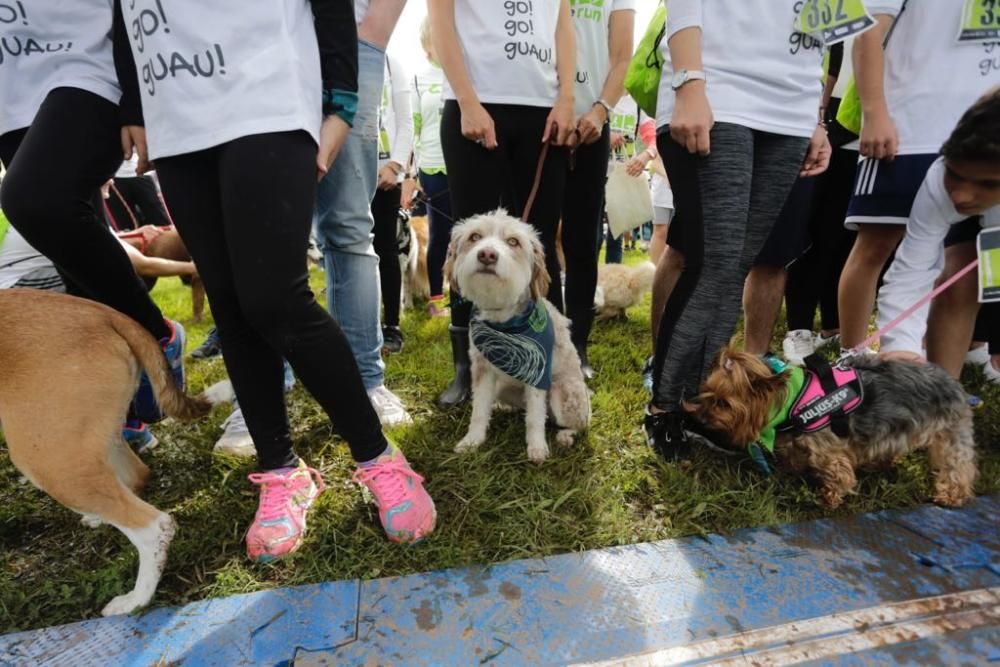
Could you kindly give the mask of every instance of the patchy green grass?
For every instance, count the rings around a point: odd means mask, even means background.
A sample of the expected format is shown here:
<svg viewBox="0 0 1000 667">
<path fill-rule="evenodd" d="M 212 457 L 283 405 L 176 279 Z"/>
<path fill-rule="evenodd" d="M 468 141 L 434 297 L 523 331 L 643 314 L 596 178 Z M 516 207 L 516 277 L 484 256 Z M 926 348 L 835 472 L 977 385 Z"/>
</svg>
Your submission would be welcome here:
<svg viewBox="0 0 1000 667">
<path fill-rule="evenodd" d="M 287 402 L 299 453 L 324 474 L 328 487 L 310 516 L 310 535 L 300 554 L 275 566 L 254 565 L 245 558 L 242 536 L 256 508 L 255 494 L 246 479 L 254 463 L 211 455 L 228 407 L 218 407 L 208 419 L 192 424 L 167 423 L 153 427 L 162 444 L 145 457 L 155 472 L 146 498 L 178 519 L 179 528 L 154 604 L 161 606 L 282 586 L 356 577 L 369 578 L 551 554 L 828 516 L 804 480 L 789 476 L 763 477 L 750 465 L 699 452 L 689 461 L 668 465 L 645 446 L 639 427 L 645 398 L 639 373 L 648 349 L 648 300 L 625 320 L 596 325 L 590 359 L 599 372 L 595 388 L 593 428 L 571 450 L 555 450 L 552 459 L 539 467 L 526 461 L 522 416 L 497 414 L 488 441 L 476 455 L 458 456 L 451 449 L 468 425 L 469 407 L 443 414 L 433 407 L 433 399 L 450 378 L 451 368 L 446 319 L 429 320 L 423 310 L 408 312 L 404 319 L 405 351 L 388 359 L 388 383 L 411 408 L 416 425 L 392 432 L 436 499 L 439 515 L 437 532 L 422 545 L 407 548 L 385 540 L 375 512 L 349 478 L 354 468 L 346 447 L 334 436 L 324 414 L 300 387 L 293 391 Z M 2 449 L 0 463 L 0 633 L 93 618 L 110 598 L 133 586 L 138 558 L 124 537 L 111 528 L 86 529 L 74 515 L 19 478 Z M 930 491 L 926 457 L 916 453 L 891 472 L 861 475 L 859 492 L 833 514 L 842 515 L 924 503 Z M 968 387 L 986 399 L 976 418 L 981 457 L 979 493 L 1000 492 L 1000 391 L 970 377 Z M 164 280 L 153 293 L 165 312 L 188 327 L 190 350 L 202 341 L 210 325 L 190 323 L 190 292 L 175 280 Z M 225 376 L 219 359 L 188 364 L 192 388 L 197 390 Z M 629 253 L 629 261 L 639 261 L 640 253 Z"/>
</svg>

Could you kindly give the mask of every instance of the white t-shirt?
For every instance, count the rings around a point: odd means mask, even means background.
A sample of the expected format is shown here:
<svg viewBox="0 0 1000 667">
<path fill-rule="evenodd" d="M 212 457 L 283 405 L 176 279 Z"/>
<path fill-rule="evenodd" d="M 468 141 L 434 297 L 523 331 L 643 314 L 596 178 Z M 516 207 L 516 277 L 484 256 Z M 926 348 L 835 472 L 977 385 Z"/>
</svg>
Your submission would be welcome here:
<svg viewBox="0 0 1000 667">
<path fill-rule="evenodd" d="M 23 277 L 36 270 L 52 266 L 52 262 L 29 244 L 13 227 L 9 227 L 0 246 L 0 289 L 11 288 Z"/>
<path fill-rule="evenodd" d="M 138 71 L 150 158 L 154 159 L 202 150 L 251 134 L 305 130 L 317 141 L 322 117 L 322 84 L 318 46 L 309 0 L 274 0 L 267 2 L 244 2 L 237 0 L 172 0 L 168 3 L 141 0 L 121 3 Z M 132 30 L 135 21 L 142 21 L 143 30 Z"/>
<path fill-rule="evenodd" d="M 691 27 L 701 27 L 702 62 L 707 75 L 706 92 L 716 122 L 734 123 L 757 130 L 790 136 L 811 137 L 815 129 L 821 92 L 822 50 L 819 40 L 792 30 L 800 0 L 667 0 L 667 34 L 661 42 L 664 64 L 658 93 L 657 127 L 669 125 L 675 102 L 675 94 L 671 86 L 673 71 L 668 44 L 670 37 L 680 30 Z"/>
<path fill-rule="evenodd" d="M 415 150 L 418 168 L 429 173 L 438 173 L 446 171 L 440 137 L 440 121 L 443 108 L 443 100 L 442 96 L 444 79 L 443 70 L 432 64 L 422 73 L 414 77 L 412 88 L 412 105 L 415 125 L 420 130 L 416 133 Z"/>
<path fill-rule="evenodd" d="M 111 37 L 113 13 L 111 0 L 76 0 L 64 2 L 36 1 L 0 3 L 0 135 L 30 126 L 41 104 L 50 91 L 58 87 L 70 87 L 86 90 L 117 104 L 121 97 L 114 66 Z"/>
<path fill-rule="evenodd" d="M 989 88 L 1000 83 L 1000 42 L 966 43 L 960 45 L 957 41 L 964 3 L 960 0 L 906 0 L 905 9 L 900 13 L 904 0 L 870 0 L 865 6 L 871 14 L 889 14 L 898 17 L 886 47 L 884 85 L 887 104 L 899 135 L 899 154 L 936 154 L 966 109 Z"/>
<path fill-rule="evenodd" d="M 886 274 L 878 296 L 878 328 L 883 327 L 926 294 L 931 291 L 944 266 L 944 241 L 952 224 L 970 217 L 957 212 L 944 187 L 945 166 L 943 158 L 938 158 L 930 167 L 915 198 L 904 237 Z M 926 329 L 930 305 L 926 304 L 916 312 L 882 337 L 880 347 L 882 351 L 908 351 L 922 354 L 922 342 Z M 987 210 L 982 217 L 982 227 L 1000 227 L 1000 206 Z"/>
<path fill-rule="evenodd" d="M 609 29 L 610 17 L 613 12 L 624 10 L 635 12 L 636 0 L 604 0 L 600 2 L 571 2 L 576 41 L 576 59 L 575 111 L 578 117 L 588 111 L 600 96 L 610 68 L 609 49 Z"/>
<path fill-rule="evenodd" d="M 613 132 L 618 132 L 624 135 L 626 143 L 617 149 L 611 151 L 611 161 L 623 162 L 634 156 L 636 151 L 637 126 L 639 121 L 639 111 L 637 103 L 628 94 L 624 94 L 615 106 L 609 119 L 609 129 Z"/>
<path fill-rule="evenodd" d="M 369 7 L 369 0 L 354 0 L 354 7 L 356 23 L 360 24 L 367 14 Z"/>
<path fill-rule="evenodd" d="M 557 0 L 539 0 L 503 2 L 496 0 L 455 0 L 454 9 L 456 30 L 462 50 L 464 62 L 480 102 L 541 107 L 553 107 L 558 97 L 555 38 L 560 5 Z M 450 86 L 446 81 L 444 95 L 445 100 L 456 99 Z"/>
<path fill-rule="evenodd" d="M 408 77 L 400 61 L 394 57 L 387 56 L 384 77 L 382 96 L 379 112 L 379 134 L 378 163 L 379 169 L 391 160 L 402 167 L 406 166 L 413 148 L 414 130 L 408 81 Z"/>
</svg>

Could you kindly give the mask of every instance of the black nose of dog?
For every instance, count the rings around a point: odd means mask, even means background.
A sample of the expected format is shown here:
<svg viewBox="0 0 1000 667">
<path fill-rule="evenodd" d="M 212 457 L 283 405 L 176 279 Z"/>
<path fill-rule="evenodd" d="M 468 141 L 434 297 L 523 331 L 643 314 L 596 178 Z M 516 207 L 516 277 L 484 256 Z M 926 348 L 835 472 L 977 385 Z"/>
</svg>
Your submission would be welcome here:
<svg viewBox="0 0 1000 667">
<path fill-rule="evenodd" d="M 491 249 L 482 249 L 478 252 L 477 257 L 479 262 L 484 265 L 492 265 L 497 263 L 498 256 L 495 250 Z"/>
</svg>

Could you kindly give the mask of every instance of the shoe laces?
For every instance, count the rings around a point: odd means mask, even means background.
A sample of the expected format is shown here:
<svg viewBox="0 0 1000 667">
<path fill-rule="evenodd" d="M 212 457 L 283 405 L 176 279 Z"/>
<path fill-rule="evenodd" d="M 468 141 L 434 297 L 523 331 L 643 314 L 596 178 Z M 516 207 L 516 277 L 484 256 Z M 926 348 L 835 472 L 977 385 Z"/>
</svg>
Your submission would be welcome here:
<svg viewBox="0 0 1000 667">
<path fill-rule="evenodd" d="M 407 479 L 411 479 L 418 483 L 422 483 L 425 479 L 414 471 L 402 457 L 383 462 L 378 462 L 366 467 L 359 467 L 353 474 L 354 481 L 369 488 L 375 497 L 377 505 L 381 508 L 393 507 L 405 501 L 408 495 Z"/>
<path fill-rule="evenodd" d="M 258 515 L 259 519 L 266 521 L 275 520 L 286 516 L 289 499 L 298 491 L 291 483 L 299 474 L 304 473 L 308 474 L 317 488 L 317 493 L 322 492 L 325 487 L 322 477 L 316 469 L 306 466 L 301 466 L 284 473 L 271 472 L 259 473 L 253 473 L 247 476 L 250 482 L 261 487 L 261 494 Z"/>
</svg>

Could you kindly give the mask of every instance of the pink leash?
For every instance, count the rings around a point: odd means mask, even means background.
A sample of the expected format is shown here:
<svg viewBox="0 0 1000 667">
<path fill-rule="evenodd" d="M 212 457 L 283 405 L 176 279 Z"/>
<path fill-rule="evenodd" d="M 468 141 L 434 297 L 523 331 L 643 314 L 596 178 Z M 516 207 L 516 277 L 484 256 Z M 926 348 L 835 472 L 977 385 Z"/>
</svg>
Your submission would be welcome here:
<svg viewBox="0 0 1000 667">
<path fill-rule="evenodd" d="M 882 336 L 896 327 L 903 321 L 908 318 L 924 305 L 946 290 L 968 273 L 978 266 L 979 262 L 978 257 L 901 313 L 886 325 L 853 348 L 851 352 L 860 352 L 868 348 Z"/>
</svg>

